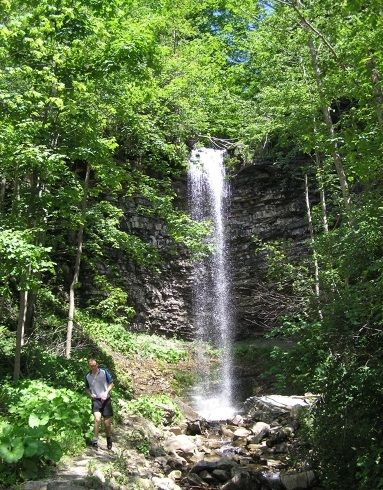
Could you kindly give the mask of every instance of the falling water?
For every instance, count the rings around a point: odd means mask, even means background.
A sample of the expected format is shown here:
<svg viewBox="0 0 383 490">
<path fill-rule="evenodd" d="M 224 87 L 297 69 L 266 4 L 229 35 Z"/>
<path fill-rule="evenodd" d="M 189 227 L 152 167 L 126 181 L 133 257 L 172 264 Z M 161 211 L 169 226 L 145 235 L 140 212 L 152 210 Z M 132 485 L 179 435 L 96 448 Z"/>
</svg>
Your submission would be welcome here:
<svg viewBox="0 0 383 490">
<path fill-rule="evenodd" d="M 231 324 L 232 320 L 230 311 L 232 307 L 229 296 L 229 275 L 227 257 L 225 227 L 225 206 L 228 196 L 228 186 L 225 180 L 225 169 L 223 163 L 224 151 L 205 148 L 192 151 L 189 167 L 189 204 L 192 217 L 198 221 L 209 220 L 212 224 L 212 233 L 208 240 L 212 250 L 208 257 L 194 264 L 193 271 L 193 314 L 197 339 L 199 347 L 199 367 L 201 380 L 195 389 L 194 397 L 197 409 L 201 415 L 208 419 L 224 419 L 229 417 L 234 413 L 234 409 L 231 405 L 232 397 Z M 214 373 L 210 367 L 206 350 L 209 341 L 219 349 L 219 363 L 218 372 Z M 215 380 L 214 374 L 218 375 Z"/>
</svg>

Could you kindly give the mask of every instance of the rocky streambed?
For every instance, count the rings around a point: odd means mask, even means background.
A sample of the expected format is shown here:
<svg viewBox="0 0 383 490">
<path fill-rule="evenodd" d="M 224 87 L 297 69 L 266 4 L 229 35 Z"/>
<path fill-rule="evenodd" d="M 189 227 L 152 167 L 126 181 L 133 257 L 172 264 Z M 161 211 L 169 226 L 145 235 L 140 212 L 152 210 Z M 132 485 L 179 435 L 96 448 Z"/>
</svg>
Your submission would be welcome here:
<svg viewBox="0 0 383 490">
<path fill-rule="evenodd" d="M 210 422 L 189 414 L 184 426 L 168 429 L 174 435 L 166 438 L 161 446 L 151 448 L 153 456 L 162 458 L 163 468 L 168 478 L 156 480 L 157 488 L 165 490 L 216 488 L 223 490 L 258 490 L 279 489 L 289 490 L 314 488 L 317 483 L 314 472 L 308 467 L 303 466 L 298 470 L 292 470 L 292 454 L 299 443 L 295 436 L 299 421 L 299 415 L 302 410 L 310 409 L 317 398 L 313 396 L 297 397 L 274 396 L 251 397 L 244 403 L 244 414 L 238 414 L 231 420 Z"/>
<path fill-rule="evenodd" d="M 62 468 L 54 480 L 26 483 L 23 490 L 76 489 L 80 488 L 126 490 L 194 490 L 209 489 L 232 490 L 277 490 L 320 489 L 315 474 L 306 463 L 298 464 L 294 456 L 299 442 L 296 436 L 301 411 L 311 409 L 316 400 L 316 396 L 292 397 L 274 395 L 250 398 L 245 402 L 243 413 L 235 415 L 231 420 L 206 421 L 189 407 L 180 402 L 185 418 L 179 425 L 159 429 L 142 417 L 129 413 L 122 408 L 121 413 L 123 422 L 117 435 L 114 453 L 108 453 L 101 450 L 96 454 L 89 452 L 88 460 L 82 459 L 82 472 L 69 467 Z M 166 412 L 170 421 L 173 415 L 170 408 Z"/>
</svg>

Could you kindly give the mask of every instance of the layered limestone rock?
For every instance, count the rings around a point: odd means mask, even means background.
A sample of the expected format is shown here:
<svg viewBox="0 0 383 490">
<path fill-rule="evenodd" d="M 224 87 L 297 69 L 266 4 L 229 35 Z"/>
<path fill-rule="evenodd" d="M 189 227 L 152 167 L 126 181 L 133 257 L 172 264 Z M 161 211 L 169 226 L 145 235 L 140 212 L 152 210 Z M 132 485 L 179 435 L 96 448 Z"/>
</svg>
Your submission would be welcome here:
<svg viewBox="0 0 383 490">
<path fill-rule="evenodd" d="M 231 178 L 231 195 L 228 210 L 228 224 L 229 260 L 231 267 L 232 308 L 236 318 L 236 339 L 254 335 L 272 327 L 277 317 L 285 311 L 285 303 L 265 280 L 266 263 L 265 256 L 257 252 L 254 238 L 267 240 L 290 239 L 292 254 L 298 256 L 305 253 L 304 241 L 308 233 L 304 195 L 303 180 L 294 173 L 304 162 L 293 162 L 284 167 L 274 165 L 271 161 L 262 161 L 243 169 Z M 131 198 L 124 203 L 125 215 L 121 228 L 158 247 L 162 257 L 162 263 L 154 270 L 137 265 L 131 260 L 117 251 L 110 251 L 111 259 L 115 264 L 124 286 L 129 295 L 128 301 L 136 310 L 133 326 L 136 330 L 189 338 L 193 338 L 191 311 L 192 290 L 191 279 L 191 264 L 186 252 L 180 248 L 176 249 L 167 232 L 165 223 L 158 219 L 145 216 L 139 209 L 146 202 L 138 198 Z M 186 210 L 187 204 L 186 181 L 178 182 L 176 187 L 179 207 Z M 98 293 L 90 287 L 88 280 L 83 280 L 86 287 L 84 292 L 88 297 Z M 111 274 L 110 270 L 100 263 L 100 273 Z"/>
<path fill-rule="evenodd" d="M 288 241 L 291 255 L 297 257 L 306 254 L 304 242 L 308 234 L 303 180 L 295 172 L 305 162 L 299 161 L 284 167 L 276 166 L 271 162 L 263 161 L 246 168 L 232 178 L 231 189 L 231 201 L 229 211 L 232 286 L 234 307 L 236 312 L 237 338 L 243 338 L 268 329 L 274 326 L 277 319 L 286 310 L 286 299 L 266 281 L 266 259 L 264 254 L 257 252 L 256 239 L 266 241 L 284 240 Z"/>
</svg>

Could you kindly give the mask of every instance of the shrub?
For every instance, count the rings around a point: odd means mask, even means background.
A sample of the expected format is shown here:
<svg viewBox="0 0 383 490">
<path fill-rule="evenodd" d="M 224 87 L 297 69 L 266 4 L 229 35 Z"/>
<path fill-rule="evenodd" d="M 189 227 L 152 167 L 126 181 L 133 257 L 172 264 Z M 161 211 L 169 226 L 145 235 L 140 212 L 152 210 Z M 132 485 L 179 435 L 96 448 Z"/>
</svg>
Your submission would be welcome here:
<svg viewBox="0 0 383 490">
<path fill-rule="evenodd" d="M 80 395 L 68 389 L 54 389 L 42 381 L 28 381 L 20 382 L 16 387 L 5 383 L 0 388 L 0 397 L 7 416 L 0 419 L 0 474 L 3 481 L 10 484 L 17 480 L 36 477 L 43 467 L 59 460 L 63 453 L 75 452 L 84 445 L 84 437 L 89 436 L 91 432 L 91 416 L 89 408 L 89 402 L 85 395 Z"/>
<path fill-rule="evenodd" d="M 162 424 L 165 422 L 172 423 L 181 418 L 181 413 L 177 405 L 166 395 L 145 395 L 128 403 L 128 408 L 134 413 L 139 414 L 152 421 L 157 426 Z M 172 420 L 166 420 L 167 408 L 173 413 Z"/>
</svg>

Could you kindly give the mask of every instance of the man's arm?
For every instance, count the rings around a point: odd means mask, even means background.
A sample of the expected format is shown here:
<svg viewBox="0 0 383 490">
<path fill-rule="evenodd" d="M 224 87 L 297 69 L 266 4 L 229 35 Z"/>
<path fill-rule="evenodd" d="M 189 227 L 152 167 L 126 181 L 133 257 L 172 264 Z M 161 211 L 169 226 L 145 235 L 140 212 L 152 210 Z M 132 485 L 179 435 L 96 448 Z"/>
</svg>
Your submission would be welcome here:
<svg viewBox="0 0 383 490">
<path fill-rule="evenodd" d="M 108 383 L 107 389 L 105 393 L 105 398 L 103 397 L 104 399 L 108 398 L 109 395 L 114 385 L 113 378 L 110 372 L 106 369 L 105 368 L 105 373 L 106 379 L 107 385 Z"/>
<path fill-rule="evenodd" d="M 92 399 L 96 397 L 93 395 L 92 395 L 88 380 L 87 375 L 85 378 L 85 391 L 88 395 Z"/>
</svg>

